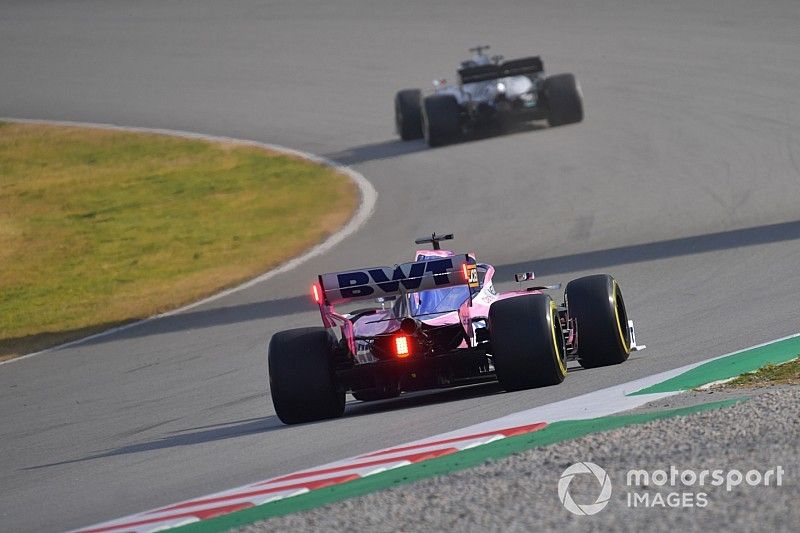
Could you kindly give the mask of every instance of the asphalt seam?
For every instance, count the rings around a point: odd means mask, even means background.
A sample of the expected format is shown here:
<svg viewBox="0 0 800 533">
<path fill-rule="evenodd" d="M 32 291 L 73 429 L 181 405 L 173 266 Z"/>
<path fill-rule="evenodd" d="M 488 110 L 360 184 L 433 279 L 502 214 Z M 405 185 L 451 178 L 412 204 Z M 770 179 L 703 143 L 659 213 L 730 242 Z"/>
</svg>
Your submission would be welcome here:
<svg viewBox="0 0 800 533">
<path fill-rule="evenodd" d="M 290 271 L 311 259 L 325 253 L 361 228 L 374 212 L 378 194 L 373 185 L 360 173 L 345 165 L 341 165 L 330 159 L 307 152 L 279 145 L 251 140 L 170 129 L 124 126 L 102 123 L 0 117 L 0 122 L 70 126 L 127 132 L 156 134 L 181 138 L 256 147 L 299 158 L 307 161 L 324 165 L 333 169 L 351 179 L 359 189 L 360 201 L 355 213 L 341 229 L 307 251 L 275 268 L 241 284 L 179 308 L 134 322 L 113 328 L 85 337 L 1 362 L 0 365 L 9 364 L 104 337 L 139 326 L 161 318 L 179 314 L 251 287 L 279 275 Z"/>
</svg>

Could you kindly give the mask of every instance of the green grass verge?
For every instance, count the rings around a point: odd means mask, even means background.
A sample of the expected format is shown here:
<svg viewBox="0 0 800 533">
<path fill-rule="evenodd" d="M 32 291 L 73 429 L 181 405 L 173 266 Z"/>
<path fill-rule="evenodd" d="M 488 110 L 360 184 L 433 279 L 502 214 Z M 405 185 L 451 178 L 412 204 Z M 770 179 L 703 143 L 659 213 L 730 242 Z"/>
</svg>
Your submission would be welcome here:
<svg viewBox="0 0 800 533">
<path fill-rule="evenodd" d="M 793 385 L 800 384 L 800 359 L 796 358 L 794 360 L 779 364 L 769 364 L 755 371 L 744 374 L 723 385 L 726 388 L 745 388 L 760 387 L 776 385 Z"/>
<path fill-rule="evenodd" d="M 175 529 L 184 533 L 211 533 L 225 531 L 270 518 L 322 506 L 327 504 L 435 476 L 443 475 L 480 465 L 488 460 L 501 458 L 528 450 L 582 437 L 592 433 L 607 431 L 634 424 L 640 424 L 660 419 L 691 414 L 712 409 L 727 407 L 741 401 L 735 399 L 664 411 L 602 417 L 593 419 L 555 422 L 538 431 L 504 439 L 452 454 L 391 470 L 349 482 L 320 489 L 304 494 L 253 507 L 207 520 L 189 524 Z"/>
<path fill-rule="evenodd" d="M 174 308 L 257 275 L 312 246 L 343 225 L 357 207 L 358 193 L 351 180 L 329 168 L 257 148 L 155 135 L 70 127 L 0 123 L 0 355 L 20 354 Z"/>
<path fill-rule="evenodd" d="M 636 391 L 632 395 L 679 391 L 693 389 L 712 382 L 728 379 L 760 368 L 768 364 L 779 364 L 789 360 L 795 358 L 800 350 L 800 336 L 795 336 L 755 348 L 747 349 L 729 356 L 714 360 L 699 366 L 680 375 L 649 387 Z"/>
</svg>

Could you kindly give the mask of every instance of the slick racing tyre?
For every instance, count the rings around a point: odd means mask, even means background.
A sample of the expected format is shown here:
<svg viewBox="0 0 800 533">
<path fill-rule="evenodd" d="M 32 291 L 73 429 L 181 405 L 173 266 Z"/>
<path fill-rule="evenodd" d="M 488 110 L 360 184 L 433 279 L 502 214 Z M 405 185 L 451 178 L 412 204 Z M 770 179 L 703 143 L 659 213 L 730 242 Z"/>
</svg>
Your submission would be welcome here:
<svg viewBox="0 0 800 533">
<path fill-rule="evenodd" d="M 280 420 L 286 424 L 292 424 L 337 417 L 343 415 L 345 403 L 345 391 L 337 381 L 333 369 L 333 348 L 337 340 L 326 328 L 312 327 L 288 330 L 276 333 L 270 341 L 268 351 L 269 380 L 271 394 L 276 413 Z"/>
<path fill-rule="evenodd" d="M 417 89 L 406 89 L 398 92 L 395 97 L 394 107 L 395 109 L 395 120 L 396 130 L 402 140 L 413 140 L 423 137 L 422 126 L 421 95 L 421 91 Z"/>
<path fill-rule="evenodd" d="M 423 134 L 428 145 L 432 147 L 440 146 L 456 141 L 461 134 L 460 107 L 454 95 L 430 95 L 423 100 L 422 123 Z"/>
<path fill-rule="evenodd" d="M 586 368 L 590 368 L 618 364 L 628 360 L 631 342 L 625 305 L 619 285 L 614 278 L 606 274 L 599 274 L 576 279 L 568 283 L 565 292 L 565 298 L 570 316 L 576 320 L 579 363 Z"/>
<path fill-rule="evenodd" d="M 549 296 L 544 294 L 532 294 L 498 301 L 492 304 L 489 311 L 489 330 L 492 359 L 500 385 L 507 391 L 519 390 L 559 384 L 564 380 L 566 373 L 565 351 L 563 333 L 555 304 Z"/>
<path fill-rule="evenodd" d="M 582 121 L 584 116 L 582 98 L 577 83 L 573 74 L 559 74 L 545 79 L 543 86 L 543 95 L 549 109 L 547 121 L 550 126 L 557 126 L 575 123 Z"/>
</svg>

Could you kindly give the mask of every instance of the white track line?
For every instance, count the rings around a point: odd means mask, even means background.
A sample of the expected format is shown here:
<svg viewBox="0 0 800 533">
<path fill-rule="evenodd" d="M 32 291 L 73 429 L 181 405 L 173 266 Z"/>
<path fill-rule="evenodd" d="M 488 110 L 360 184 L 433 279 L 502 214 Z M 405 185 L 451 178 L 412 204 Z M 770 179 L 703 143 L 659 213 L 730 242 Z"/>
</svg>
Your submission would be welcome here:
<svg viewBox="0 0 800 533">
<path fill-rule="evenodd" d="M 370 182 L 361 174 L 350 168 L 323 157 L 278 145 L 249 140 L 169 129 L 121 126 L 112 124 L 66 121 L 57 121 L 0 117 L 0 122 L 70 126 L 140 133 L 157 134 L 182 138 L 257 147 L 324 165 L 334 169 L 350 178 L 358 187 L 360 195 L 360 203 L 355 213 L 345 226 L 322 242 L 301 255 L 282 264 L 276 268 L 234 287 L 174 310 L 170 311 L 73 341 L 5 361 L 0 362 L 0 365 L 16 362 L 38 355 L 69 347 L 136 327 L 160 318 L 178 314 L 248 288 L 291 270 L 313 258 L 325 253 L 361 228 L 374 211 L 378 193 Z"/>
<path fill-rule="evenodd" d="M 794 338 L 800 336 L 798 333 L 776 339 L 686 365 L 680 367 L 563 400 L 514 413 L 485 422 L 477 424 L 410 443 L 417 444 L 436 439 L 446 439 L 468 434 L 492 431 L 498 428 L 519 426 L 542 421 L 552 423 L 557 421 L 589 419 L 612 415 L 637 408 L 652 401 L 680 394 L 686 391 L 676 391 L 631 395 L 636 392 L 676 377 L 707 363 Z"/>
<path fill-rule="evenodd" d="M 667 380 L 707 363 L 754 349 L 800 336 L 794 334 L 656 374 L 578 396 L 522 411 L 457 430 L 390 447 L 265 480 L 176 503 L 98 524 L 83 529 L 106 528 L 142 533 L 164 530 L 181 523 L 199 521 L 191 514 L 227 505 L 248 502 L 255 505 L 304 493 L 313 490 L 300 487 L 305 483 L 309 484 L 353 474 L 361 478 L 393 468 L 400 468 L 411 463 L 412 456 L 455 448 L 461 450 L 489 443 L 506 436 L 505 432 L 538 423 L 550 423 L 566 420 L 583 420 L 615 414 L 638 407 L 654 400 L 676 395 L 683 391 L 675 391 L 629 396 L 634 392 Z M 252 493 L 276 488 L 274 493 Z M 460 443 L 450 439 L 465 437 Z M 129 526 L 145 519 L 145 524 Z M 373 460 L 386 462 L 366 464 Z"/>
</svg>

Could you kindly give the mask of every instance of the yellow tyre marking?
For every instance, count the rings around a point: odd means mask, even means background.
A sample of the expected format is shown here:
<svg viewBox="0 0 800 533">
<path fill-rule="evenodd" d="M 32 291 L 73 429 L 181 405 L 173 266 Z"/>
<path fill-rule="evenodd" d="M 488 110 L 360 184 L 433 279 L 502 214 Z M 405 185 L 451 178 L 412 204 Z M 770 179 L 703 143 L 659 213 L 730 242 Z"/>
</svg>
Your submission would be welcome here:
<svg viewBox="0 0 800 533">
<path fill-rule="evenodd" d="M 616 280 L 613 280 L 612 285 L 612 302 L 614 310 L 616 321 L 617 329 L 621 343 L 626 354 L 630 354 L 630 345 L 626 341 L 625 336 L 622 329 L 623 326 L 621 325 L 616 299 L 617 290 L 618 286 Z M 628 326 L 626 323 L 625 325 L 626 329 Z"/>
<path fill-rule="evenodd" d="M 560 343 L 558 343 L 556 333 L 555 327 L 556 327 L 555 321 L 558 320 L 556 307 L 554 302 L 551 299 L 550 303 L 551 311 L 551 317 L 552 327 L 551 329 L 556 359 L 562 376 L 566 375 L 567 371 L 563 360 L 560 353 Z"/>
</svg>

